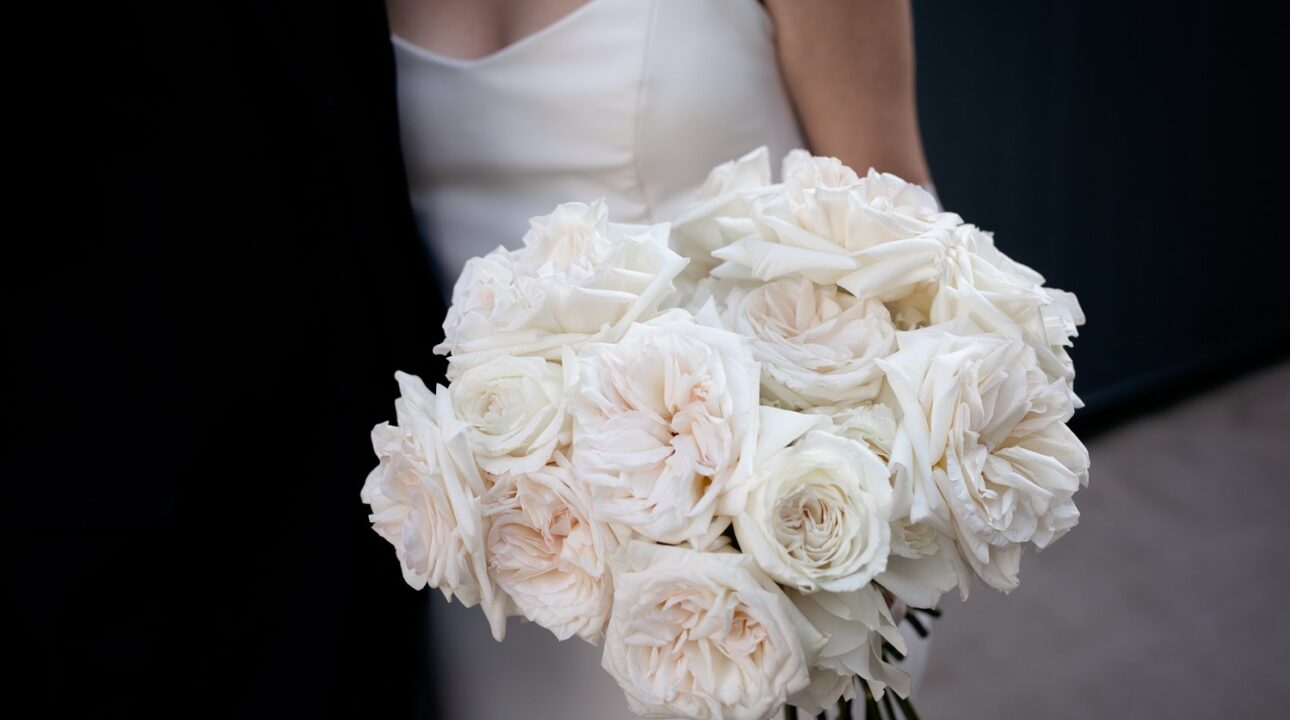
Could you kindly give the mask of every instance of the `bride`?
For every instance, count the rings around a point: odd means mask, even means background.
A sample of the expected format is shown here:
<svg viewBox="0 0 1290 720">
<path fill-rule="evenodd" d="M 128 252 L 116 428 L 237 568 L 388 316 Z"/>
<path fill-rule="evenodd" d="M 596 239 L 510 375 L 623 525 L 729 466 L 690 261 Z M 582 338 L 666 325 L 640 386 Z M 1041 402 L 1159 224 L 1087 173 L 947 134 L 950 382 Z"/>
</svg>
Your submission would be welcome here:
<svg viewBox="0 0 1290 720">
<path fill-rule="evenodd" d="M 714 166 L 764 144 L 775 161 L 796 146 L 836 158 L 861 171 L 871 166 L 932 188 L 916 118 L 911 18 L 907 0 L 659 0 L 386 0 L 396 63 L 402 143 L 412 202 L 445 297 L 466 260 L 501 245 L 517 246 L 531 217 L 547 213 L 559 202 L 605 198 L 614 222 L 655 223 L 675 218 Z M 449 718 L 631 718 L 621 691 L 600 665 L 600 649 L 575 640 L 561 644 L 537 625 L 512 620 L 504 645 L 493 641 L 483 614 L 432 594 L 432 654 L 442 709 Z M 927 650 L 911 637 L 911 669 L 917 681 Z"/>
</svg>

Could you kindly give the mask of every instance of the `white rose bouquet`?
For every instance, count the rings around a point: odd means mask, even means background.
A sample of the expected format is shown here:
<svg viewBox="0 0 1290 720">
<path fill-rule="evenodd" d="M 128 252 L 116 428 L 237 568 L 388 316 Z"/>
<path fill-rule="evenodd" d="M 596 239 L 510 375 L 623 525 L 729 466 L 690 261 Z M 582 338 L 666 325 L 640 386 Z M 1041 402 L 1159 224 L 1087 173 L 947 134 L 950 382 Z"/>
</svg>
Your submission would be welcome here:
<svg viewBox="0 0 1290 720">
<path fill-rule="evenodd" d="M 533 221 L 520 250 L 498 249 L 469 263 L 455 287 L 438 352 L 449 355 L 449 385 L 432 391 L 416 377 L 398 373 L 397 427 L 382 423 L 372 433 L 379 461 L 362 490 L 375 530 L 393 544 L 406 581 L 483 609 L 499 642 L 511 615 L 603 647 L 603 667 L 623 688 L 630 708 L 641 717 L 763 719 L 795 707 L 813 714 L 863 698 L 868 717 L 913 717 L 900 621 L 922 633 L 942 594 L 956 587 L 965 600 L 974 578 L 1006 593 L 1016 587 L 1023 547 L 1044 548 L 1078 523 L 1073 494 L 1088 481 L 1089 456 L 1066 424 L 1079 405 L 1068 347 L 1084 319 L 1074 295 L 1045 287 L 1042 276 L 999 252 L 991 235 L 942 210 L 930 192 L 887 173 L 858 174 L 835 160 L 792 151 L 773 184 L 767 151 L 761 148 L 715 168 L 689 209 L 672 223 L 638 226 L 611 223 L 604 202 L 568 203 Z"/>
</svg>

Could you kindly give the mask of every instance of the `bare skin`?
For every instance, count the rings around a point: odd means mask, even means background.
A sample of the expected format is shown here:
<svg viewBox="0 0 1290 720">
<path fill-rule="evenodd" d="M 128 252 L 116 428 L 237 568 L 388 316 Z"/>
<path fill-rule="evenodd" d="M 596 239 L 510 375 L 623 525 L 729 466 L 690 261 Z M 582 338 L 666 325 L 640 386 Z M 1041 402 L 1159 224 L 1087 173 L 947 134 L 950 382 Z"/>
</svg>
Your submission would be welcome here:
<svg viewBox="0 0 1290 720">
<path fill-rule="evenodd" d="M 862 173 L 871 166 L 923 185 L 931 181 L 918 124 L 915 93 L 914 52 L 910 0 L 764 0 L 775 27 L 777 60 L 812 153 L 833 156 Z M 434 52 L 451 57 L 472 58 L 487 56 L 547 26 L 584 4 L 588 0 L 387 0 L 391 29 L 400 36 Z"/>
<path fill-rule="evenodd" d="M 585 4 L 588 0 L 386 0 L 390 27 L 395 34 L 435 53 L 461 59 L 475 59 L 489 55 L 527 36 L 537 32 Z"/>
<path fill-rule="evenodd" d="M 914 51 L 910 0 L 765 0 L 776 27 L 777 56 L 784 79 L 804 129 L 810 149 L 814 154 L 834 156 L 861 173 L 870 166 L 896 174 L 908 181 L 923 184 L 931 181 L 917 120 L 914 74 Z"/>
</svg>

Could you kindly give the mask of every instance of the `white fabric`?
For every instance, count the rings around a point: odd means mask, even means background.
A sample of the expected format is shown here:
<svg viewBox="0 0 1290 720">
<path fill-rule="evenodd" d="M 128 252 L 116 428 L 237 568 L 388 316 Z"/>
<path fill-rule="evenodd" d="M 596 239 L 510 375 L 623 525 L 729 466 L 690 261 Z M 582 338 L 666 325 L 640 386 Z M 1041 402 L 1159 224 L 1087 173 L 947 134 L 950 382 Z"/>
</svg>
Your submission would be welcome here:
<svg viewBox="0 0 1290 720">
<path fill-rule="evenodd" d="M 393 34 L 402 138 L 412 202 L 421 234 L 428 243 L 445 296 L 466 260 L 502 244 L 517 248 L 531 217 L 547 213 L 561 201 L 606 199 L 614 222 L 646 223 L 670 220 L 683 208 L 713 166 L 767 144 L 774 165 L 789 149 L 806 146 L 776 64 L 770 18 L 757 0 L 592 0 L 551 25 L 483 58 L 466 60 L 438 55 Z M 447 604 L 433 592 L 433 651 L 442 706 L 449 718 L 631 718 L 622 692 L 600 665 L 601 650 L 575 638 L 560 644 L 547 630 L 511 618 L 504 645 L 493 642 L 481 610 Z"/>
<path fill-rule="evenodd" d="M 803 142 L 776 65 L 770 18 L 757 0 L 592 0 L 551 25 L 481 59 L 462 60 L 435 54 L 394 35 L 403 144 L 414 210 L 447 292 L 466 260 L 500 245 L 518 246 L 530 217 L 547 213 L 560 201 L 606 199 L 612 222 L 660 222 L 676 215 L 713 166 L 765 143 L 776 160 Z"/>
</svg>

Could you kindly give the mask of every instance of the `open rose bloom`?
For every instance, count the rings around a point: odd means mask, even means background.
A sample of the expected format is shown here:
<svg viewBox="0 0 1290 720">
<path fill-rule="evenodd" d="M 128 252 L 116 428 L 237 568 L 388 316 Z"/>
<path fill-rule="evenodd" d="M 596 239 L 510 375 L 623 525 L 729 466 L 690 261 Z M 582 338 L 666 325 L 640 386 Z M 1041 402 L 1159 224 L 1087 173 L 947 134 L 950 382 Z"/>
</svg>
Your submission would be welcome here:
<svg viewBox="0 0 1290 720">
<path fill-rule="evenodd" d="M 858 696 L 905 703 L 912 685 L 901 665 L 900 619 L 957 587 L 964 600 L 975 579 L 1006 593 L 1017 586 L 1024 547 L 1046 548 L 1080 519 L 1073 495 L 1088 482 L 1089 453 L 1066 425 L 1079 405 L 1068 348 L 1084 318 L 1074 295 L 1044 286 L 1043 276 L 1003 255 L 992 235 L 941 209 L 931 193 L 888 173 L 857 173 L 834 159 L 791 151 L 773 183 L 766 151 L 762 148 L 715 168 L 690 207 L 673 222 L 647 226 L 617 224 L 602 201 L 566 203 L 533 220 L 519 250 L 498 249 L 469 263 L 456 284 L 438 352 L 450 355 L 449 386 L 431 389 L 401 372 L 396 426 L 383 423 L 372 432 L 378 464 L 361 493 L 376 531 L 393 545 L 406 582 L 482 608 L 500 641 L 509 615 L 603 647 L 603 667 L 623 688 L 629 708 L 643 717 L 763 719 L 791 704 L 813 714 Z"/>
</svg>

